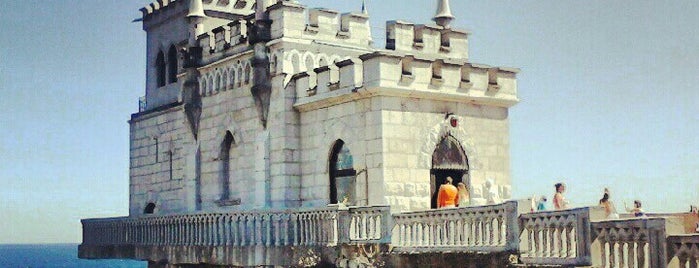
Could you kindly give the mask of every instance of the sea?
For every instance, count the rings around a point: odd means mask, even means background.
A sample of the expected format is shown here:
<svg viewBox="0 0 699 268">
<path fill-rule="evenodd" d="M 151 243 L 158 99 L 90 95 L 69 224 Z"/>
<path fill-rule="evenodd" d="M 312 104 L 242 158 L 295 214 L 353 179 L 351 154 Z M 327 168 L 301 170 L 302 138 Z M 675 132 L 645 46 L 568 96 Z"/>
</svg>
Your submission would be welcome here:
<svg viewBox="0 0 699 268">
<path fill-rule="evenodd" d="M 0 268 L 64 268 L 99 268 L 103 267 L 126 268 L 147 268 L 147 262 L 140 261 L 120 260 L 86 260 L 78 259 L 78 244 L 49 244 L 27 245 L 6 245 L 0 244 Z"/>
</svg>

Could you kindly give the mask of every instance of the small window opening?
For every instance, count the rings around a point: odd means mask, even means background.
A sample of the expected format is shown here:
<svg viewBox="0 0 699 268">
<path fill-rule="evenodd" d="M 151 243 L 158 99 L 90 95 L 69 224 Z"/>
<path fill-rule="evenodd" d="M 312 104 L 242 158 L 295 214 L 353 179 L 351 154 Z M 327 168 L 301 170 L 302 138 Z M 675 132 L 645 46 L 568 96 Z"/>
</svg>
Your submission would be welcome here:
<svg viewBox="0 0 699 268">
<path fill-rule="evenodd" d="M 144 209 L 143 215 L 144 214 L 153 214 L 156 206 L 155 203 L 148 203 Z"/>
</svg>

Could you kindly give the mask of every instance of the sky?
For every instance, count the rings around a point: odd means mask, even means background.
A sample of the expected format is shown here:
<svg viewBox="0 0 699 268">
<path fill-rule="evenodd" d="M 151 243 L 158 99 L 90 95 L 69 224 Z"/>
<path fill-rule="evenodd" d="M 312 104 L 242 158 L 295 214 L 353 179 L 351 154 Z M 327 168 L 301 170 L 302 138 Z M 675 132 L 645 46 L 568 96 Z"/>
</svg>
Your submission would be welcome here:
<svg viewBox="0 0 699 268">
<path fill-rule="evenodd" d="M 688 211 L 690 204 L 699 205 L 699 35 L 699 2 L 686 0 L 667 1 L 483 0 L 452 0 L 452 11 L 457 18 L 451 26 L 470 30 L 470 60 L 475 63 L 522 68 L 518 81 L 520 103 L 510 110 L 511 167 L 514 198 L 553 194 L 553 184 L 562 181 L 568 184 L 567 198 L 576 206 L 594 205 L 608 186 L 619 208 L 635 199 L 642 200 L 647 211 L 670 212 Z M 0 195 L 0 243 L 76 243 L 81 241 L 80 219 L 128 215 L 128 119 L 138 108 L 138 97 L 145 94 L 145 34 L 140 24 L 130 22 L 140 16 L 139 8 L 149 2 L 142 0 L 116 1 L 101 0 L 23 1 L 0 0 Z M 399 19 L 426 24 L 434 14 L 435 0 L 367 0 L 376 45 L 384 44 L 385 20 Z M 322 6 L 345 12 L 360 10 L 361 0 L 300 0 L 312 8 Z"/>
</svg>

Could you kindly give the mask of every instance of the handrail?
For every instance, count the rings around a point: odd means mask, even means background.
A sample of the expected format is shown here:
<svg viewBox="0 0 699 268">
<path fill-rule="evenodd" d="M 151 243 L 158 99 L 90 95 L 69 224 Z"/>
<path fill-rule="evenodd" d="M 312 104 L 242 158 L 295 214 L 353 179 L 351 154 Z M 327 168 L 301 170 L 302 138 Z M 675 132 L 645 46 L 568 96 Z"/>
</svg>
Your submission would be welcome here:
<svg viewBox="0 0 699 268">
<path fill-rule="evenodd" d="M 401 213 L 393 216 L 394 224 L 392 239 L 393 251 L 398 253 L 435 252 L 516 252 L 519 245 L 517 214 L 517 202 L 511 201 L 500 204 L 487 206 L 432 210 Z"/>
<path fill-rule="evenodd" d="M 591 244 L 590 209 L 586 207 L 565 210 L 528 213 L 519 216 L 521 231 L 524 237 L 520 246 L 521 250 L 521 261 L 527 264 L 546 265 L 583 266 L 591 265 L 592 261 L 590 250 Z"/>
<path fill-rule="evenodd" d="M 665 219 L 661 218 L 632 218 L 634 219 L 610 220 L 592 223 L 593 237 L 599 242 L 599 246 L 593 250 L 593 256 L 595 260 L 600 260 L 601 267 L 640 267 L 664 268 L 667 267 L 666 226 Z"/>
<path fill-rule="evenodd" d="M 689 234 L 685 235 L 675 235 L 669 236 L 667 240 L 668 246 L 668 262 L 670 263 L 672 259 L 677 258 L 679 262 L 679 267 L 697 267 L 699 260 L 699 234 Z"/>
<path fill-rule="evenodd" d="M 220 213 L 205 213 L 184 215 L 129 217 L 102 219 L 92 219 L 82 220 L 83 230 L 83 245 L 172 245 L 195 246 L 220 246 L 224 245 L 237 246 L 318 246 L 323 245 L 332 246 L 336 245 L 340 239 L 338 233 L 339 211 L 336 207 L 307 210 L 255 211 Z"/>
</svg>

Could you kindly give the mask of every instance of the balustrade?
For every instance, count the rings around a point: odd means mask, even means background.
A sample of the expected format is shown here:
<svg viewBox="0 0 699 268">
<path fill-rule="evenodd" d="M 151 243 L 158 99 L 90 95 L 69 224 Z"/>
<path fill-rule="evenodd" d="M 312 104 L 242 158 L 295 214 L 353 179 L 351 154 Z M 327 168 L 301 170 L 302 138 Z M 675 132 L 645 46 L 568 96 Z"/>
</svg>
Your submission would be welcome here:
<svg viewBox="0 0 699 268">
<path fill-rule="evenodd" d="M 600 260 L 599 267 L 607 267 L 624 268 L 639 267 L 662 268 L 667 267 L 666 232 L 665 227 L 665 219 L 659 218 L 635 218 L 633 219 L 592 222 L 592 229 L 593 235 L 599 243 L 599 246 L 593 250 L 593 254 L 594 260 Z"/>
<path fill-rule="evenodd" d="M 445 209 L 403 213 L 394 215 L 394 224 L 392 239 L 393 251 L 410 253 L 417 252 L 495 252 L 516 251 L 519 244 L 518 234 L 519 230 L 517 219 L 517 202 L 512 201 L 506 203 L 488 206 Z"/>
<path fill-rule="evenodd" d="M 288 211 L 213 213 L 186 215 L 131 218 L 127 217 L 119 218 L 95 219 L 83 220 L 83 245 L 147 245 L 190 246 L 296 246 L 332 246 L 338 243 L 338 210 L 334 208 Z"/>
<path fill-rule="evenodd" d="M 523 214 L 520 217 L 520 226 L 523 238 L 520 246 L 521 252 L 521 258 L 523 262 L 528 264 L 551 265 L 569 265 L 578 266 L 591 264 L 590 246 L 591 242 L 590 217 L 590 212 L 589 208 L 577 208 L 568 210 L 540 212 Z"/>
<path fill-rule="evenodd" d="M 677 258 L 677 263 L 678 267 L 687 268 L 695 268 L 699 267 L 699 234 L 693 234 L 689 235 L 677 235 L 669 236 L 667 240 L 670 259 Z M 675 264 L 674 262 L 670 262 L 671 264 Z"/>
<path fill-rule="evenodd" d="M 389 242 L 392 217 L 390 213 L 390 207 L 386 206 L 378 206 L 374 207 L 351 207 L 348 212 L 349 216 L 349 222 L 347 228 L 349 243 L 387 243 Z"/>
</svg>

